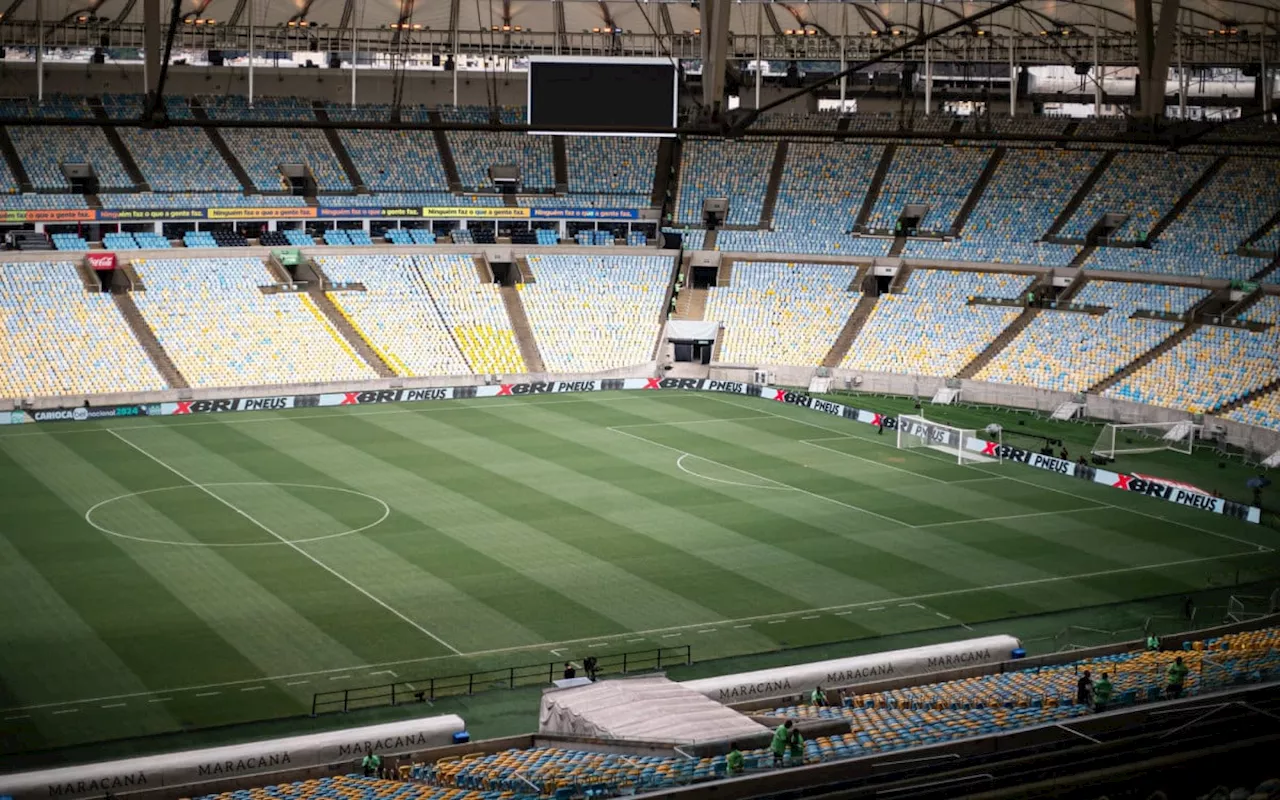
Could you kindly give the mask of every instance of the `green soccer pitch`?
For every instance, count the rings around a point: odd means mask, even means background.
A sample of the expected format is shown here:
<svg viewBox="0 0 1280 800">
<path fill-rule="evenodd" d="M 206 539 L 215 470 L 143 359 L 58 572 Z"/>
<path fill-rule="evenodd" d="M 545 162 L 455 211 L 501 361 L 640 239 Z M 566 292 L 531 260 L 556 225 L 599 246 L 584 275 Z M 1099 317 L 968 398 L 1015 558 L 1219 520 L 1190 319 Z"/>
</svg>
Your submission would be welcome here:
<svg viewBox="0 0 1280 800">
<path fill-rule="evenodd" d="M 305 713 L 315 692 L 494 667 L 689 644 L 697 660 L 944 627 L 939 636 L 965 635 L 959 625 L 1187 592 L 1205 586 L 1206 575 L 1275 564 L 1280 532 L 1012 464 L 959 465 L 938 451 L 896 450 L 891 432 L 756 398 L 670 391 L 563 395 L 0 428 L 0 726 L 9 744 L 25 750 Z M 866 397 L 864 407 L 891 411 L 890 402 Z M 1080 440 L 1092 440 L 1098 429 L 1075 425 Z M 1166 476 L 1181 456 L 1162 455 Z"/>
</svg>

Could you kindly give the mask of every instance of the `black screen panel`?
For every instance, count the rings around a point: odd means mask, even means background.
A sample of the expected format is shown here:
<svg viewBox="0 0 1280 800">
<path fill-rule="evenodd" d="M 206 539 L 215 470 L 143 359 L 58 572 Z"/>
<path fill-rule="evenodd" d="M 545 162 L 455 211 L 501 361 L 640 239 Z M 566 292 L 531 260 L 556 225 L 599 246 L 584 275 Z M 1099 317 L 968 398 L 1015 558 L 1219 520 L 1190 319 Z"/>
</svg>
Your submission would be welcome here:
<svg viewBox="0 0 1280 800">
<path fill-rule="evenodd" d="M 675 126 L 676 83 L 674 66 L 669 63 L 618 61 L 601 62 L 540 60 L 531 60 L 529 78 L 529 123 L 536 132 L 559 132 L 573 126 L 608 126 L 636 132 L 671 129 Z"/>
</svg>

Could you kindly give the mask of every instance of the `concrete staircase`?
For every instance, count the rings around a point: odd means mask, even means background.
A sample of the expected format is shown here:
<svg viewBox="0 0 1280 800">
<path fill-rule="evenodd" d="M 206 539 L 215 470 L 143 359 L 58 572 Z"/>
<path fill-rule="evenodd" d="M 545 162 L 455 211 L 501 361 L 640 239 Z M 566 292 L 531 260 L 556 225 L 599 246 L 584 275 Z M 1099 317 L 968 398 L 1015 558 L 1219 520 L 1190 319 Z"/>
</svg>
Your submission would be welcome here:
<svg viewBox="0 0 1280 800">
<path fill-rule="evenodd" d="M 721 257 L 718 265 L 716 277 L 716 285 L 722 287 L 726 287 L 731 285 L 732 272 L 733 268 L 733 262 L 730 258 Z"/>
<path fill-rule="evenodd" d="M 780 185 L 784 172 L 789 146 L 788 140 L 779 140 L 776 146 L 775 154 L 762 206 L 760 224 L 763 229 L 771 227 Z"/>
<path fill-rule="evenodd" d="M 133 185 L 132 192 L 150 192 L 151 189 L 132 154 L 122 140 L 117 129 L 109 126 L 103 126 L 101 129 Z M 106 120 L 110 118 L 98 97 L 88 97 L 87 102 L 89 107 L 97 119 Z"/>
<path fill-rule="evenodd" d="M 36 191 L 5 128 L 0 125 L 0 150 L 9 169 L 22 193 L 30 193 Z"/>
<path fill-rule="evenodd" d="M 83 287 L 87 293 L 98 293 L 102 291 L 101 281 L 96 273 L 87 263 L 85 259 L 81 259 L 76 262 L 77 272 L 82 282 Z"/>
<path fill-rule="evenodd" d="M 913 269 L 911 266 L 901 265 L 898 269 L 890 283 L 887 292 L 896 294 L 901 293 L 905 290 L 908 279 Z"/>
<path fill-rule="evenodd" d="M 516 283 L 531 284 L 536 283 L 536 278 L 526 256 L 517 256 L 515 259 L 515 266 L 518 274 L 515 281 Z"/>
<path fill-rule="evenodd" d="M 1276 379 L 1250 392 L 1235 400 L 1223 404 L 1213 409 L 1208 414 L 1220 415 L 1237 409 L 1262 396 L 1280 391 L 1280 379 Z"/>
<path fill-rule="evenodd" d="M 442 165 L 447 177 L 449 191 L 458 192 L 462 190 L 459 172 L 445 131 L 438 128 L 433 131 L 435 141 Z M 438 110 L 432 110 L 428 112 L 428 120 L 435 125 L 443 125 L 443 119 Z"/>
<path fill-rule="evenodd" d="M 1269 264 L 1269 265 L 1253 275 L 1250 279 L 1253 282 L 1275 282 L 1267 279 L 1273 278 L 1280 269 L 1280 257 L 1278 257 Z"/>
<path fill-rule="evenodd" d="M 1156 224 L 1149 232 L 1147 238 L 1147 242 L 1154 242 L 1181 214 L 1194 200 L 1223 167 L 1227 160 L 1228 156 L 1218 156 L 1206 169 L 1188 189 L 1182 195 L 1175 204 Z"/>
<path fill-rule="evenodd" d="M 217 128 L 206 125 L 202 127 L 214 148 L 222 157 L 246 194 L 257 192 L 257 188 L 245 170 L 231 150 Z M 193 96 L 188 98 L 194 119 L 206 122 L 210 121 L 207 114 L 197 97 Z"/>
<path fill-rule="evenodd" d="M 332 128 L 325 128 L 323 132 L 335 156 L 355 191 L 360 194 L 370 194 L 369 190 L 336 130 Z M 322 101 L 316 99 L 312 105 L 314 115 L 319 122 L 325 123 L 329 122 L 329 117 Z"/>
<path fill-rule="evenodd" d="M 903 234 L 900 234 L 895 236 L 888 254 L 889 257 L 897 257 L 901 256 L 905 249 L 907 242 L 907 236 Z"/>
<path fill-rule="evenodd" d="M 865 198 L 854 223 L 855 230 L 865 228 L 873 209 L 890 166 L 896 153 L 896 144 L 887 144 L 885 148 L 867 191 Z"/>
<path fill-rule="evenodd" d="M 829 368 L 834 368 L 838 367 L 847 354 L 851 346 L 872 312 L 879 299 L 879 295 L 873 296 L 864 294 L 859 301 L 849 316 L 836 339 L 822 361 L 822 366 Z"/>
<path fill-rule="evenodd" d="M 1163 341 L 1122 368 L 1088 389 L 1088 393 L 1099 394 L 1113 387 L 1162 355 L 1186 339 L 1203 325 L 1192 322 L 1186 324 Z"/>
<path fill-rule="evenodd" d="M 154 332 L 144 319 L 132 298 L 132 294 L 125 291 L 115 291 L 112 295 L 114 301 L 138 341 L 164 380 L 171 388 L 180 389 L 190 388 L 188 383 L 158 340 Z"/>
<path fill-rule="evenodd" d="M 1038 315 L 1042 309 L 1035 307 L 1028 307 L 1003 330 L 991 343 L 970 362 L 957 373 L 956 377 L 966 379 L 971 378 L 1003 351 Z"/>
<path fill-rule="evenodd" d="M 950 231 L 950 235 L 959 235 L 1003 159 L 1006 153 L 1006 147 L 1000 146 L 993 151 L 978 179 L 975 183 L 954 220 Z M 957 120 L 958 125 L 963 123 Z"/>
<path fill-rule="evenodd" d="M 1078 269 L 1083 268 L 1086 263 L 1098 248 L 1097 244 L 1088 244 L 1081 248 L 1080 250 L 1068 265 L 1069 268 Z"/>
<path fill-rule="evenodd" d="M 519 292 L 512 286 L 504 286 L 500 288 L 500 293 L 507 311 L 519 349 L 529 372 L 546 372 L 545 365 L 541 355 Z"/>
<path fill-rule="evenodd" d="M 476 269 L 477 276 L 481 284 L 490 284 L 494 282 L 492 270 L 486 258 L 482 255 L 478 255 L 473 258 Z"/>
<path fill-rule="evenodd" d="M 559 135 L 551 136 L 553 148 L 553 175 L 556 194 L 567 194 L 569 190 L 567 176 L 567 149 L 565 137 Z"/>
<path fill-rule="evenodd" d="M 681 143 L 679 137 L 666 137 L 661 140 L 658 150 L 651 200 L 651 205 L 658 208 L 662 208 L 666 201 L 669 191 L 677 185 Z"/>
<path fill-rule="evenodd" d="M 676 298 L 676 310 L 671 318 L 682 320 L 704 320 L 706 308 L 709 297 L 709 290 L 685 287 Z"/>
<path fill-rule="evenodd" d="M 337 308 L 320 286 L 313 284 L 307 290 L 307 297 L 361 359 L 382 378 L 398 377 L 398 373 L 376 353 L 363 336 L 354 326 L 344 313 Z M 317 267 L 317 274 L 322 276 Z"/>
<path fill-rule="evenodd" d="M 1059 214 L 1044 235 L 1044 239 L 1054 236 L 1063 228 L 1076 212 L 1113 161 L 1117 151 L 1109 150 L 1103 156 Z"/>
</svg>

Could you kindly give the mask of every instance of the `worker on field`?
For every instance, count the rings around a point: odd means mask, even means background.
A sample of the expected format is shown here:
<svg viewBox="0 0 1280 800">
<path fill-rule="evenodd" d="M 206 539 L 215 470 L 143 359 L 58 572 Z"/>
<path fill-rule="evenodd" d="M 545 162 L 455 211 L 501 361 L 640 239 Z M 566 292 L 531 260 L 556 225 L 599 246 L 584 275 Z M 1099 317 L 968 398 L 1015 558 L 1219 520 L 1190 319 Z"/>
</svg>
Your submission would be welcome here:
<svg viewBox="0 0 1280 800">
<path fill-rule="evenodd" d="M 1107 673 L 1103 673 L 1100 679 L 1093 684 L 1094 706 L 1095 711 L 1099 712 L 1104 711 L 1111 695 L 1113 692 L 1113 686 Z"/>
<path fill-rule="evenodd" d="M 1167 672 L 1168 682 L 1166 690 L 1167 696 L 1171 699 L 1175 699 L 1181 697 L 1184 687 L 1185 680 L 1189 670 L 1183 661 L 1180 655 L 1169 667 Z"/>
<path fill-rule="evenodd" d="M 565 680 L 573 680 L 576 676 L 576 665 L 570 661 L 566 661 L 564 665 L 563 678 Z"/>
<path fill-rule="evenodd" d="M 364 777 L 373 777 L 374 773 L 373 758 L 373 754 L 366 754 L 363 758 L 361 764 Z"/>
<path fill-rule="evenodd" d="M 772 739 L 770 747 L 773 757 L 773 763 L 775 767 L 781 767 L 783 762 L 792 729 L 794 725 L 794 721 L 789 719 L 776 728 Z"/>
<path fill-rule="evenodd" d="M 816 686 L 811 695 L 811 704 L 815 706 L 827 706 L 828 704 L 827 698 L 821 686 Z"/>
<path fill-rule="evenodd" d="M 726 768 L 728 776 L 742 775 L 745 771 L 745 759 L 743 754 L 739 748 L 738 744 L 735 742 L 731 744 L 731 749 L 726 758 Z"/>
<path fill-rule="evenodd" d="M 1146 642 L 1148 651 L 1155 652 L 1160 651 L 1160 642 L 1159 637 L 1152 633 L 1148 635 Z"/>
</svg>

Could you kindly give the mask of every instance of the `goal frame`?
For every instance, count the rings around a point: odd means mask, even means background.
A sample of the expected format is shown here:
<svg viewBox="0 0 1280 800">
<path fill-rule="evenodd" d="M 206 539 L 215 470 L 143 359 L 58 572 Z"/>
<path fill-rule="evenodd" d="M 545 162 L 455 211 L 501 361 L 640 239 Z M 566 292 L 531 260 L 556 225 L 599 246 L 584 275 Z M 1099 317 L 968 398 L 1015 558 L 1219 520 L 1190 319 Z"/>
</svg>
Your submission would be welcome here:
<svg viewBox="0 0 1280 800">
<path fill-rule="evenodd" d="M 1090 453 L 1114 460 L 1117 455 L 1132 455 L 1166 451 L 1165 450 L 1191 455 L 1204 427 L 1189 420 L 1177 420 L 1175 421 L 1135 423 L 1107 423 L 1101 432 Z M 1169 439 L 1163 435 L 1155 437 L 1147 435 L 1142 443 L 1135 442 L 1138 446 L 1116 446 L 1125 431 L 1143 431 L 1148 433 L 1159 430 L 1172 432 L 1185 427 L 1188 433 L 1182 438 Z"/>
<path fill-rule="evenodd" d="M 962 428 L 926 419 L 922 414 L 902 414 L 897 418 L 896 445 L 898 449 L 918 449 L 923 448 L 944 453 L 954 458 L 957 464 L 964 465 L 979 463 L 1000 462 L 1002 458 L 1002 434 L 995 434 L 996 456 L 985 456 L 969 450 L 966 446 L 969 441 L 979 438 L 975 429 Z M 925 437 L 941 431 L 949 433 L 949 442 L 945 444 L 932 441 Z"/>
</svg>

